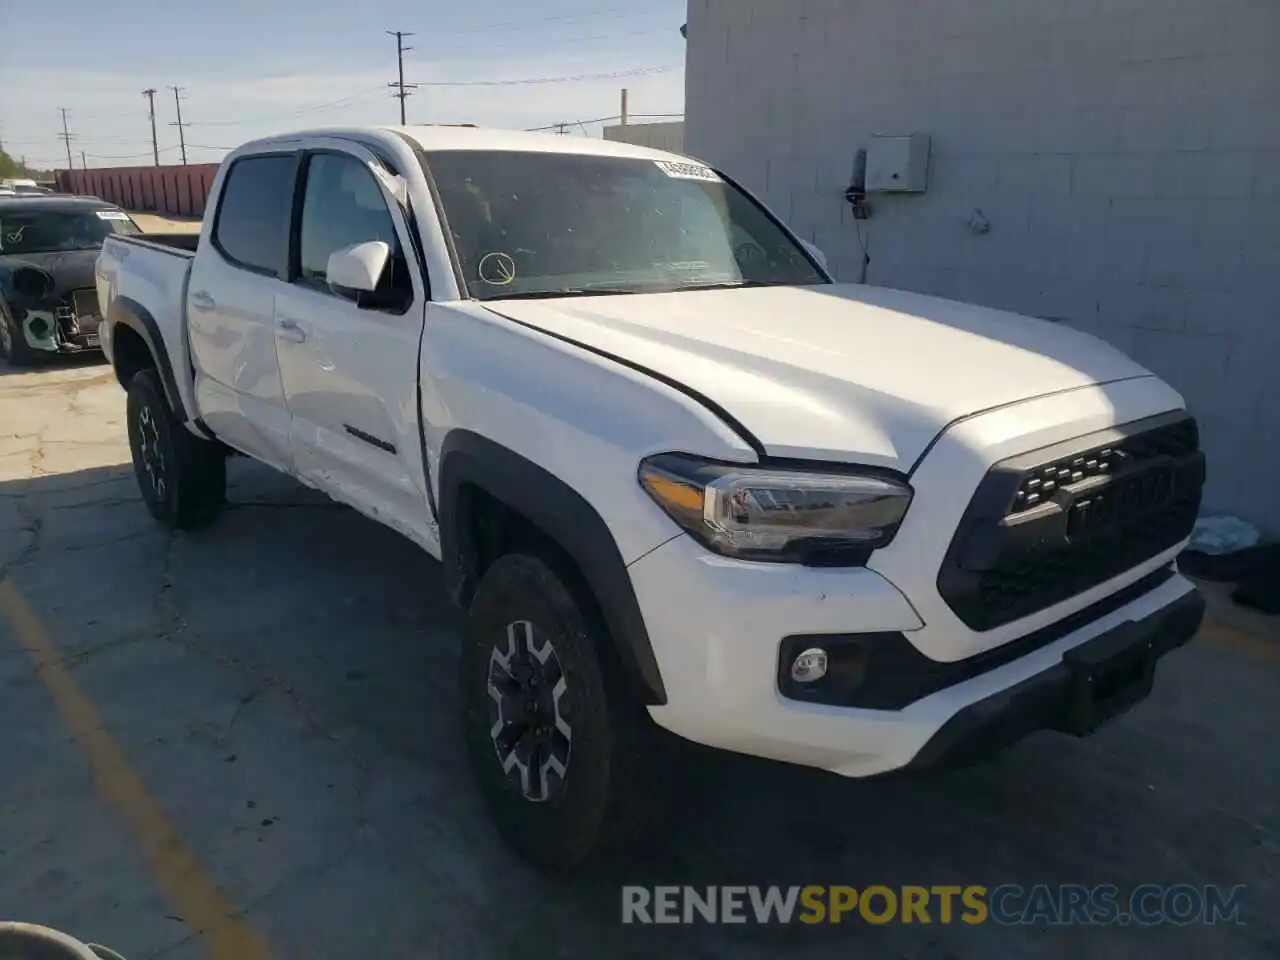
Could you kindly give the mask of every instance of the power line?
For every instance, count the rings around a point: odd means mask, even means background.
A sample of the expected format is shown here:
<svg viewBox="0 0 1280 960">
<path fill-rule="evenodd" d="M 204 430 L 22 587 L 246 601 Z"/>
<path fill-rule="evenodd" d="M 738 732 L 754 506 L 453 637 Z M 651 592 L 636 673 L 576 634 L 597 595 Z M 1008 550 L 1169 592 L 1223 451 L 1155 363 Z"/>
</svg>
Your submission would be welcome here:
<svg viewBox="0 0 1280 960">
<path fill-rule="evenodd" d="M 176 122 L 170 122 L 169 126 L 176 126 L 178 129 L 182 162 L 184 166 L 187 164 L 187 158 L 185 142 L 184 127 L 181 111 L 181 101 L 180 92 L 182 88 L 178 86 L 171 85 L 167 88 L 173 90 L 177 118 Z"/>
<path fill-rule="evenodd" d="M 268 122 L 298 117 L 332 108 L 341 107 L 360 100 L 369 99 L 384 92 L 384 87 L 378 86 L 332 101 L 309 105 L 282 113 L 244 117 L 232 120 L 192 121 L 183 121 L 183 128 L 198 127 L 225 127 Z M 86 138 L 95 143 L 128 146 L 146 143 L 145 138 L 121 137 L 94 137 Z M 5 140 L 8 144 L 20 143 L 25 145 L 42 146 L 48 143 L 48 139 L 30 140 Z M 159 148 L 162 153 L 171 148 Z"/>
<path fill-rule="evenodd" d="M 536 127 L 524 128 L 524 132 L 537 132 L 556 131 L 565 126 L 576 126 L 584 128 L 588 125 L 622 120 L 621 113 L 609 116 L 559 122 Z M 674 113 L 652 114 L 636 114 L 628 113 L 628 119 L 681 118 L 684 114 Z"/>
<path fill-rule="evenodd" d="M 663 28 L 635 30 L 618 33 L 600 33 L 582 36 L 548 38 L 545 42 L 558 48 L 566 45 L 595 43 L 599 41 L 628 39 L 634 37 L 669 33 L 669 26 Z M 498 44 L 485 42 L 483 49 L 488 54 L 505 51 L 528 49 L 528 37 L 510 42 Z M 473 55 L 464 46 L 457 49 L 458 61 L 472 59 Z M 439 57 L 436 62 L 452 62 L 446 57 Z"/>
<path fill-rule="evenodd" d="M 157 92 L 156 88 L 149 88 L 142 91 L 142 95 L 148 98 L 149 106 L 149 114 L 154 164 L 157 168 L 160 164 L 159 159 L 159 152 L 156 128 L 156 121 L 154 97 Z"/>
<path fill-rule="evenodd" d="M 525 128 L 525 132 L 541 132 L 558 130 L 567 124 L 582 126 L 582 125 L 608 122 L 614 120 L 620 119 L 620 115 L 611 115 L 613 116 L 595 118 L 565 122 L 559 122 L 537 127 Z"/>
<path fill-rule="evenodd" d="M 112 136 L 110 137 L 98 137 L 88 136 L 88 140 L 99 143 L 109 143 L 125 145 L 147 142 L 144 138 Z M 6 139 L 5 142 L 9 144 L 36 145 L 46 145 L 50 137 L 38 139 L 24 139 L 14 140 Z M 58 139 L 56 133 L 53 138 Z"/>
<path fill-rule="evenodd" d="M 268 122 L 275 120 L 289 119 L 328 109 L 346 106 L 363 99 L 369 99 L 376 94 L 381 95 L 385 89 L 380 86 L 375 88 L 369 88 L 359 93 L 347 96 L 333 101 L 305 106 L 281 113 L 251 117 L 243 117 L 232 120 L 220 120 L 188 122 L 186 126 L 209 127 L 230 126 Z"/>
<path fill-rule="evenodd" d="M 663 73 L 673 70 L 675 66 L 667 65 L 604 73 L 563 76 L 552 76 L 499 80 L 457 81 L 425 81 L 405 84 L 406 90 L 422 86 L 447 87 L 532 85 L 543 84 L 578 82 Z M 223 120 L 187 121 L 187 127 L 228 127 L 291 119 L 322 111 L 346 106 L 384 92 L 385 87 L 365 88 L 359 92 L 335 100 L 308 105 L 282 112 Z M 387 85 L 397 89 L 400 84 L 396 80 Z M 402 36 L 407 37 L 409 33 L 401 32 Z M 395 34 L 391 31 L 387 31 L 390 36 Z"/>
<path fill-rule="evenodd" d="M 89 154 L 89 156 L 93 156 L 95 160 L 120 160 L 143 159 L 148 157 L 152 157 L 157 160 L 158 166 L 158 154 L 178 150 L 180 149 L 178 145 L 172 145 L 159 148 L 154 153 L 149 151 L 140 153 L 120 155 Z"/>
<path fill-rule="evenodd" d="M 510 29 L 522 29 L 547 23 L 574 23 L 616 14 L 634 12 L 634 7 L 617 7 L 584 14 L 574 14 L 551 16 L 520 20 L 512 20 L 482 25 L 477 25 L 456 30 L 448 30 L 448 36 L 474 33 L 486 33 L 497 30 Z"/>
<path fill-rule="evenodd" d="M 174 149 L 181 150 L 183 164 L 187 163 L 185 128 L 190 126 L 207 127 L 235 126 L 298 117 L 321 111 L 345 106 L 380 93 L 386 88 L 381 86 L 367 89 L 335 100 L 303 106 L 286 112 L 227 120 L 183 121 L 181 114 L 181 87 L 168 86 L 174 91 L 178 121 L 168 124 L 179 128 L 179 145 L 159 149 L 154 126 L 154 88 L 142 91 L 148 98 L 153 129 L 151 158 L 159 166 L 159 154 Z M 421 85 L 437 87 L 499 87 L 579 82 L 663 73 L 675 69 L 675 66 L 652 66 L 612 72 L 493 80 L 450 81 L 430 81 L 419 84 L 405 83 L 406 90 Z M 619 115 L 563 122 L 569 126 L 584 127 L 588 124 L 605 123 L 620 119 Z M 64 113 L 64 131 L 55 138 L 65 141 L 70 166 L 70 139 L 82 139 L 70 132 L 66 122 L 69 111 L 59 108 Z M 680 113 L 629 114 L 635 119 L 678 119 L 684 116 Z M 126 146 L 144 141 L 128 138 L 94 138 L 94 142 Z M 119 155 L 91 155 L 98 159 L 138 159 L 146 153 Z M 557 130 L 560 123 L 526 129 L 534 131 Z M 233 148 L 217 146 L 198 146 L 197 149 L 228 150 Z M 20 141 L 6 140 L 9 144 L 18 143 L 38 144 L 47 141 Z M 402 31 L 398 40 L 411 35 Z M 390 85 L 398 88 L 399 82 Z"/>
<path fill-rule="evenodd" d="M 68 172 L 73 169 L 73 165 L 71 149 L 71 141 L 73 137 L 68 128 L 68 109 L 60 107 L 63 132 L 59 135 L 59 139 L 63 140 L 66 149 L 67 163 Z"/>
<path fill-rule="evenodd" d="M 496 80 L 448 81 L 423 81 L 414 86 L 450 87 L 501 86 L 534 85 L 619 79 L 625 77 L 660 74 L 676 69 L 674 65 L 644 67 L 604 73 L 594 73 L 560 76 L 549 76 L 519 79 Z"/>
<path fill-rule="evenodd" d="M 394 36 L 396 40 L 398 79 L 386 85 L 397 90 L 392 96 L 400 100 L 400 125 L 406 125 L 406 98 L 411 95 L 410 90 L 415 88 L 419 85 L 411 83 L 405 84 L 403 53 L 414 48 L 404 46 L 403 41 L 405 37 L 412 36 L 411 32 L 395 31 L 384 31 L 389 35 Z"/>
</svg>

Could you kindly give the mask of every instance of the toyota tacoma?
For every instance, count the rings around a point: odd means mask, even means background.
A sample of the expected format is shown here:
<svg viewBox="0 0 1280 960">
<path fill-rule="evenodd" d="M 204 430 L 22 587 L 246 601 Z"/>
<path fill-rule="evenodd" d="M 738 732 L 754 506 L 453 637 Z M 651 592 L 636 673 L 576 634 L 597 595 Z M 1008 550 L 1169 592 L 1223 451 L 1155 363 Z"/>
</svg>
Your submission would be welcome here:
<svg viewBox="0 0 1280 960">
<path fill-rule="evenodd" d="M 220 165 L 195 251 L 128 235 L 107 236 L 97 267 L 103 346 L 127 395 L 127 428 L 142 498 L 156 519 L 179 529 L 210 522 L 224 501 L 227 454 L 251 456 L 395 529 L 441 560 L 448 591 L 468 614 L 460 665 L 465 732 L 479 786 L 504 837 L 544 869 L 569 869 L 628 834 L 651 787 L 664 782 L 662 731 L 702 744 L 859 777 L 969 763 L 1038 729 L 1086 735 L 1148 695 L 1158 660 L 1195 634 L 1204 602 L 1174 565 L 1197 516 L 1205 470 L 1196 423 L 1172 388 L 1107 343 L 1059 324 L 915 293 L 833 281 L 821 254 L 724 173 L 693 159 L 615 142 L 472 129 L 415 126 L 304 131 L 243 144 Z"/>
</svg>

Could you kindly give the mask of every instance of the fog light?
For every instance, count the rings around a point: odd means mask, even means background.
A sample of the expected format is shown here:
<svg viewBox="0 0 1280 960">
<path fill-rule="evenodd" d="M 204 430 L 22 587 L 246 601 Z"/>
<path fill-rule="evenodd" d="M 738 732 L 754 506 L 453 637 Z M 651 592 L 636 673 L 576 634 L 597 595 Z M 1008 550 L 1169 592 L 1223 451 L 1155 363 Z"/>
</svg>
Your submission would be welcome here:
<svg viewBox="0 0 1280 960">
<path fill-rule="evenodd" d="M 811 683 L 819 680 L 826 675 L 828 667 L 828 654 L 823 648 L 809 648 L 797 656 L 791 665 L 790 676 L 796 683 Z"/>
</svg>

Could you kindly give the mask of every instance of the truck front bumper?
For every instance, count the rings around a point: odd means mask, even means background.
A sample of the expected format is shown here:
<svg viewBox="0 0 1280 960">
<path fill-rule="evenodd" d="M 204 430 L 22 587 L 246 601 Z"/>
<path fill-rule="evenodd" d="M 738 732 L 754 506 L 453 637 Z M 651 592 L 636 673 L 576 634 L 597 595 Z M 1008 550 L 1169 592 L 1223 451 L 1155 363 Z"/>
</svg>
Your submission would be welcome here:
<svg viewBox="0 0 1280 960">
<path fill-rule="evenodd" d="M 9 306 L 22 340 L 29 349 L 41 354 L 73 354 L 100 349 L 99 334 L 100 318 L 84 306 L 86 291 L 76 291 L 64 297 L 52 297 L 34 300 L 14 299 Z"/>
<path fill-rule="evenodd" d="M 885 644 L 923 626 L 907 598 L 881 574 L 867 569 L 826 569 L 738 562 L 715 556 L 683 535 L 631 565 L 630 571 L 667 692 L 667 703 L 649 709 L 656 722 L 682 737 L 714 747 L 826 769 L 845 776 L 868 777 L 906 768 L 950 766 L 977 760 L 1042 728 L 1084 735 L 1147 696 L 1158 658 L 1190 640 L 1203 619 L 1204 603 L 1192 584 L 1171 569 L 1176 550 L 1166 552 L 1085 596 L 1052 626 L 981 656 L 944 663 L 922 657 L 882 657 L 888 668 L 867 677 L 860 692 L 841 703 L 839 695 L 807 700 L 787 682 L 787 666 L 800 649 L 858 637 Z"/>
<path fill-rule="evenodd" d="M 963 707 L 937 731 L 906 766 L 913 769 L 962 766 L 985 757 L 1037 730 L 1049 729 L 1080 736 L 1087 735 L 1147 697 L 1152 688 L 1157 660 L 1193 639 L 1205 614 L 1205 600 L 1194 588 L 1143 619 L 1125 621 L 1066 651 L 1059 663 L 1005 689 Z"/>
</svg>

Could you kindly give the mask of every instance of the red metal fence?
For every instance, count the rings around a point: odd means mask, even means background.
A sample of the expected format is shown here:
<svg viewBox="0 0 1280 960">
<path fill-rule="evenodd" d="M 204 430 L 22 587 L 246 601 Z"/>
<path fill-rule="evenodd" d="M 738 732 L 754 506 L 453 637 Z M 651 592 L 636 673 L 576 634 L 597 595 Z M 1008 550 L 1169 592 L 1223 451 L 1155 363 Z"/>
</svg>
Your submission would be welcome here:
<svg viewBox="0 0 1280 960">
<path fill-rule="evenodd" d="M 86 170 L 58 170 L 56 176 L 59 190 L 72 194 L 95 196 L 135 212 L 150 212 L 173 217 L 202 217 L 218 164 L 192 164 L 159 166 L 98 168 Z"/>
</svg>

